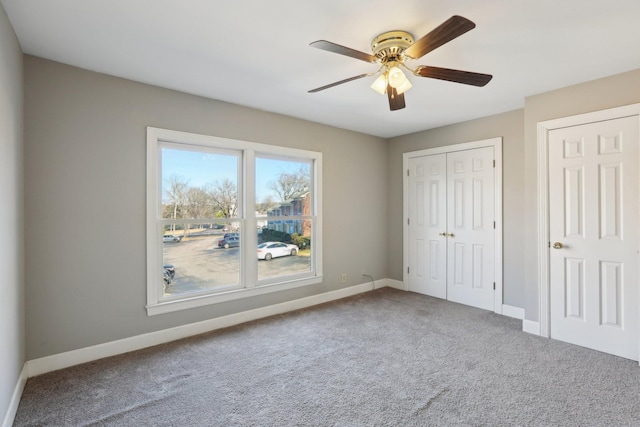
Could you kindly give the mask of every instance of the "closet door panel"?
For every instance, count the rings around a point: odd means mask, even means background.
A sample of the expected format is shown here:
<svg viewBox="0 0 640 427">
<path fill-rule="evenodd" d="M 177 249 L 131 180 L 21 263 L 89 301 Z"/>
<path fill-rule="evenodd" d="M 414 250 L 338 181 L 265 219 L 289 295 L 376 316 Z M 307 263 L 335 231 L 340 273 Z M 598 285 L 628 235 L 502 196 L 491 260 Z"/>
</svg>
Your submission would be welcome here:
<svg viewBox="0 0 640 427">
<path fill-rule="evenodd" d="M 489 310 L 494 310 L 494 234 L 495 179 L 493 163 L 494 155 L 492 146 L 474 149 L 447 153 L 447 208 L 448 214 L 447 243 L 447 299 L 453 301 Z"/>
</svg>

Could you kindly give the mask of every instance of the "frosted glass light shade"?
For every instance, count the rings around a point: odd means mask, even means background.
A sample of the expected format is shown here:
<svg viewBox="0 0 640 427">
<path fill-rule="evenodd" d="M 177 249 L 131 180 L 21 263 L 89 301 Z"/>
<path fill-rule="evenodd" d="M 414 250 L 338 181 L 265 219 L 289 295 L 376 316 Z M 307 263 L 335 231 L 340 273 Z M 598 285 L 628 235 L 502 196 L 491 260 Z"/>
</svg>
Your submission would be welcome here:
<svg viewBox="0 0 640 427">
<path fill-rule="evenodd" d="M 398 88 L 408 80 L 400 68 L 393 66 L 389 71 L 389 85 L 396 89 Z"/>
<path fill-rule="evenodd" d="M 405 80 L 403 84 L 396 88 L 397 93 L 400 94 L 404 93 L 405 92 L 411 88 L 412 86 L 412 85 L 408 78 L 407 80 L 405 77 Z"/>
<path fill-rule="evenodd" d="M 375 80 L 371 86 L 372 89 L 377 92 L 383 95 L 386 93 L 387 84 L 387 80 L 385 74 L 381 75 Z"/>
</svg>

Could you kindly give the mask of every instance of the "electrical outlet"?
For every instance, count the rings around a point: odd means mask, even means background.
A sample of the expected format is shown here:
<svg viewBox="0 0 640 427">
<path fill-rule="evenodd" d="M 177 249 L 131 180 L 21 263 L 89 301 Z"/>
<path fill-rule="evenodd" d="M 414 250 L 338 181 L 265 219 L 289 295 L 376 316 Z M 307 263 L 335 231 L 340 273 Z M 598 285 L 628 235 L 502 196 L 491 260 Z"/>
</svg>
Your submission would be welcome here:
<svg viewBox="0 0 640 427">
<path fill-rule="evenodd" d="M 341 276 L 341 281 L 342 283 L 346 283 L 347 281 L 347 274 L 343 273 Z"/>
</svg>

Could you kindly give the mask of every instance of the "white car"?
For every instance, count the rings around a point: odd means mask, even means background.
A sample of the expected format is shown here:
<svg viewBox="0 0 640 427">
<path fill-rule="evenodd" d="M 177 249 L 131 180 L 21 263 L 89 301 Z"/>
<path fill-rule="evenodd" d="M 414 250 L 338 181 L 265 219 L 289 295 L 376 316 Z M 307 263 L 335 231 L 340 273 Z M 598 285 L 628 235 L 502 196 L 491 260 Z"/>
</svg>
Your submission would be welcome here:
<svg viewBox="0 0 640 427">
<path fill-rule="evenodd" d="M 175 236 L 170 234 L 168 235 L 164 235 L 163 238 L 163 243 L 172 242 L 180 242 L 182 238 L 182 236 Z"/>
<path fill-rule="evenodd" d="M 287 256 L 296 256 L 299 250 L 298 246 L 291 244 L 287 244 L 280 242 L 265 242 L 257 246 L 257 253 L 258 259 L 269 260 L 276 257 Z"/>
</svg>

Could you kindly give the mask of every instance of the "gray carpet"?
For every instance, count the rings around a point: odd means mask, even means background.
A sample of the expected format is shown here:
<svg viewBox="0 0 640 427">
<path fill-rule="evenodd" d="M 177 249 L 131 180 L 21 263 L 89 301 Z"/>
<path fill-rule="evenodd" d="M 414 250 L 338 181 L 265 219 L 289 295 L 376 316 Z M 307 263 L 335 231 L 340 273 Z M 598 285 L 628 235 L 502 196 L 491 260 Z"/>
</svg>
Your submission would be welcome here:
<svg viewBox="0 0 640 427">
<path fill-rule="evenodd" d="M 115 357 L 109 358 L 28 379 L 14 426 L 445 426 L 640 426 L 640 369 L 635 362 L 521 332 L 521 321 L 421 295 L 386 288 L 347 299 Z"/>
</svg>

